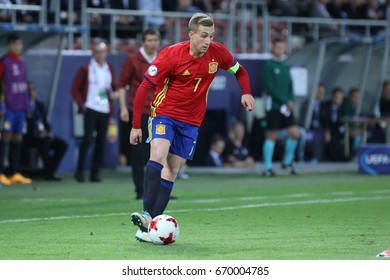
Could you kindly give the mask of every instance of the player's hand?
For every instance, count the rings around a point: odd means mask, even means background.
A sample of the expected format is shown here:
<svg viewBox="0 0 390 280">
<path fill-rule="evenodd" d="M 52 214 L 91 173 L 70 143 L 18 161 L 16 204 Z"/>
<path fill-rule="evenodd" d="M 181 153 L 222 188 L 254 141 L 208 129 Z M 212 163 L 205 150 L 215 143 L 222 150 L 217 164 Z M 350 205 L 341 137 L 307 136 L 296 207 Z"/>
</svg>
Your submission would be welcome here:
<svg viewBox="0 0 390 280">
<path fill-rule="evenodd" d="M 247 112 L 249 112 L 253 110 L 255 106 L 255 102 L 253 96 L 250 94 L 244 94 L 243 96 L 242 94 L 241 102 L 244 107 L 245 108 Z"/>
<path fill-rule="evenodd" d="M 137 144 L 142 142 L 142 130 L 140 129 L 136 129 L 132 128 L 130 133 L 129 140 L 132 145 L 137 145 Z"/>
<path fill-rule="evenodd" d="M 125 107 L 121 109 L 120 112 L 120 117 L 121 121 L 126 122 L 130 121 L 129 120 L 129 113 L 127 108 Z"/>
</svg>

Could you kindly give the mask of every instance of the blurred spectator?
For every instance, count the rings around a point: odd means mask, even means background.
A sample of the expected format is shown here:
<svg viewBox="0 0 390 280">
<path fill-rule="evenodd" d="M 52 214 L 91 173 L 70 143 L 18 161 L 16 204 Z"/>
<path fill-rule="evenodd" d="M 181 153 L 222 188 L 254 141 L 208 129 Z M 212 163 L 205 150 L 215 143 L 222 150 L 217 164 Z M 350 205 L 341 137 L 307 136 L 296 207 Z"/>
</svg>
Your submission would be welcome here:
<svg viewBox="0 0 390 280">
<path fill-rule="evenodd" d="M 163 11 L 176 11 L 178 4 L 178 0 L 162 0 L 162 7 Z"/>
<path fill-rule="evenodd" d="M 383 86 L 380 98 L 379 104 L 380 116 L 383 117 L 390 117 L 390 81 L 385 81 L 383 84 Z"/>
<path fill-rule="evenodd" d="M 209 152 L 208 153 L 205 158 L 205 166 L 222 167 L 225 165 L 224 162 L 222 155 L 225 149 L 225 142 L 224 137 L 218 134 L 214 134 L 211 139 Z"/>
<path fill-rule="evenodd" d="M 341 112 L 343 117 L 353 117 L 357 116 L 357 110 L 359 105 L 360 99 L 360 92 L 358 88 L 351 88 L 348 94 L 348 97 L 344 99 L 341 108 Z M 360 125 L 353 124 L 349 124 L 350 133 L 349 131 L 350 139 L 349 138 L 350 143 L 350 151 L 349 153 L 352 158 L 355 155 L 360 144 L 362 139 L 361 135 L 362 133 L 362 129 Z"/>
<path fill-rule="evenodd" d="M 342 9 L 348 19 L 364 19 L 365 17 L 363 11 L 363 0 L 351 0 L 342 4 Z M 364 27 L 355 25 L 354 27 L 353 25 L 348 27 L 350 31 L 356 34 L 356 35 L 360 35 L 364 34 Z"/>
<path fill-rule="evenodd" d="M 162 0 L 137 0 L 137 8 L 139 11 L 143 11 L 157 13 L 157 14 L 142 17 L 142 27 L 151 28 L 155 28 L 161 31 L 165 21 L 162 15 L 161 16 L 162 10 Z"/>
<path fill-rule="evenodd" d="M 322 159 L 323 151 L 323 144 L 324 133 L 323 128 L 321 123 L 321 119 L 320 115 L 322 103 L 326 92 L 326 86 L 322 83 L 318 83 L 317 89 L 315 98 L 312 109 L 312 115 L 310 123 L 308 128 L 307 135 L 308 140 L 306 144 L 306 149 L 310 160 L 314 162 L 320 161 Z M 311 110 L 309 106 L 310 106 L 310 98 L 306 98 L 303 102 L 301 106 L 300 113 L 300 122 L 301 126 L 305 127 L 306 117 L 307 113 Z"/>
<path fill-rule="evenodd" d="M 182 1 L 183 3 L 186 2 L 191 2 L 190 5 L 203 11 L 208 12 L 214 12 L 212 13 L 219 12 L 226 12 L 228 7 L 228 1 L 224 0 L 188 0 L 186 1 Z M 162 0 L 162 7 L 163 11 L 177 11 L 179 6 L 179 2 L 182 0 Z"/>
<path fill-rule="evenodd" d="M 16 18 L 17 22 L 26 23 L 38 23 L 39 17 L 39 13 L 35 11 L 21 10 L 20 10 L 16 12 Z M 13 4 L 24 5 L 40 5 L 41 0 L 10 0 L 12 1 L 8 1 Z"/>
<path fill-rule="evenodd" d="M 344 127 L 341 121 L 341 106 L 344 96 L 344 92 L 341 88 L 337 87 L 333 89 L 331 99 L 323 103 L 323 106 L 321 106 L 321 123 L 324 128 L 325 138 L 325 147 L 327 159 L 333 161 L 345 161 L 346 159 L 344 154 L 343 143 Z"/>
<path fill-rule="evenodd" d="M 298 9 L 294 2 L 293 1 L 283 0 L 269 0 L 267 1 L 268 5 L 268 8 L 270 12 L 270 14 L 277 16 L 288 16 L 293 17 L 298 16 Z"/>
<path fill-rule="evenodd" d="M 84 167 L 88 150 L 92 145 L 94 134 L 96 132 L 95 148 L 92 163 L 90 178 L 90 182 L 100 182 L 99 172 L 102 163 L 107 132 L 109 117 L 113 110 L 112 100 L 117 98 L 117 94 L 112 91 L 116 90 L 113 66 L 107 64 L 106 59 L 108 50 L 106 44 L 100 43 L 93 46 L 93 56 L 89 64 L 83 65 L 76 74 L 72 86 L 72 95 L 79 108 L 79 113 L 84 114 L 84 133 L 78 156 L 77 168 L 74 176 L 77 181 L 81 183 L 85 181 L 84 174 Z"/>
<path fill-rule="evenodd" d="M 49 0 L 47 1 L 48 13 L 48 22 L 50 23 L 54 23 L 56 18 L 56 11 L 58 8 L 60 12 L 59 15 L 59 20 L 61 24 L 67 24 L 69 20 L 74 24 L 80 24 L 81 20 L 81 1 L 83 0 L 74 0 L 74 3 L 73 10 L 70 14 L 68 11 L 69 5 L 69 1 L 65 0 Z"/>
<path fill-rule="evenodd" d="M 326 7 L 326 6 L 329 2 L 329 0 L 315 0 L 313 5 L 312 6 L 310 14 L 311 17 L 322 18 L 327 19 L 331 19 L 331 15 L 330 14 Z M 320 35 L 321 37 L 334 36 L 338 34 L 337 32 L 339 29 L 337 25 L 335 24 L 320 24 L 319 27 Z"/>
<path fill-rule="evenodd" d="M 330 0 L 328 4 L 327 2 L 326 8 L 332 18 L 343 19 L 343 18 L 347 18 L 347 14 L 346 13 L 343 9 L 343 2 L 346 2 L 343 0 Z"/>
<path fill-rule="evenodd" d="M 213 12 L 217 12 L 228 13 L 229 12 L 229 8 L 230 0 L 211 0 L 210 2 L 212 6 L 212 10 Z"/>
<path fill-rule="evenodd" d="M 196 13 L 201 12 L 205 12 L 198 6 L 193 5 L 193 0 L 178 0 L 178 2 L 177 11 L 184 12 Z"/>
<path fill-rule="evenodd" d="M 98 14 L 90 14 L 89 17 L 89 21 L 90 27 L 91 37 L 96 37 L 108 39 L 109 26 L 110 20 L 110 16 L 106 15 Z M 105 9 L 110 8 L 110 0 L 88 0 L 87 4 L 88 8 L 94 8 Z"/>
<path fill-rule="evenodd" d="M 310 10 L 312 4 L 312 0 L 267 0 L 268 7 L 270 12 L 272 15 L 281 16 L 286 16 L 293 17 L 302 16 L 304 17 L 309 16 Z"/>
<path fill-rule="evenodd" d="M 245 136 L 245 128 L 243 123 L 238 121 L 234 121 L 231 126 L 229 132 L 229 139 L 224 153 L 226 162 L 229 166 L 236 167 L 243 167 L 252 168 L 255 166 L 255 162 L 253 158 L 249 153 L 249 150 L 244 142 Z"/>
<path fill-rule="evenodd" d="M 22 23 L 38 23 L 39 15 L 38 11 L 19 10 L 15 11 L 16 15 L 16 21 Z M 0 4 L 6 4 L 11 5 L 15 4 L 20 5 L 40 5 L 41 0 L 0 0 Z M 0 11 L 0 22 L 9 22 L 11 21 L 11 17 L 12 11 L 3 9 L 1 10 Z"/>
<path fill-rule="evenodd" d="M 141 29 L 141 25 L 140 20 L 138 17 L 124 15 L 116 16 L 116 36 L 123 39 L 132 38 L 136 38 L 137 34 Z M 129 10 L 137 10 L 137 1 L 129 0 L 110 0 L 110 6 L 112 9 Z"/>
<path fill-rule="evenodd" d="M 67 149 L 67 143 L 63 140 L 55 136 L 50 133 L 51 128 L 46 116 L 46 109 L 43 103 L 36 99 L 36 90 L 33 84 L 30 81 L 28 85 L 30 100 L 30 113 L 27 117 L 27 132 L 24 137 L 24 146 L 28 148 L 35 148 L 38 150 L 43 161 L 45 174 L 44 175 L 46 180 L 58 181 L 62 179 L 54 174 L 57 169 Z"/>
<path fill-rule="evenodd" d="M 386 8 L 385 6 L 380 4 L 377 0 L 367 0 L 367 1 L 362 7 L 362 11 L 364 19 L 375 20 L 384 20 L 385 18 L 386 12 Z M 383 40 L 384 33 L 383 27 L 377 26 L 372 26 L 370 29 L 372 37 L 373 36 L 377 36 L 376 41 L 381 40 Z"/>
<path fill-rule="evenodd" d="M 321 128 L 320 117 L 321 104 L 324 98 L 326 92 L 326 88 L 325 84 L 321 83 L 319 83 L 317 87 L 316 93 L 312 109 L 313 111 L 310 123 L 308 128 L 311 130 L 318 130 Z M 302 102 L 300 110 L 300 125 L 305 126 L 306 117 L 307 113 L 311 110 L 309 106 L 310 106 L 310 97 L 308 97 Z"/>
<path fill-rule="evenodd" d="M 202 11 L 212 13 L 210 12 L 214 12 L 213 7 L 213 1 L 205 0 L 193 0 L 192 2 L 193 6 L 197 7 L 198 8 Z"/>
<path fill-rule="evenodd" d="M 360 92 L 358 88 L 351 88 L 348 94 L 348 97 L 343 100 L 342 107 L 342 115 L 344 116 L 351 117 L 356 116 L 357 112 L 357 110 L 360 100 Z"/>
<path fill-rule="evenodd" d="M 0 11 L 0 22 L 7 22 L 11 21 L 11 12 L 8 10 L 3 9 L 1 10 Z M 11 0 L 0 0 L 0 4 L 7 4 L 12 5 Z"/>
<path fill-rule="evenodd" d="M 362 19 L 364 18 L 363 9 L 363 0 L 349 0 L 351 1 L 346 1 L 346 2 L 342 4 L 342 9 L 348 19 Z"/>
</svg>

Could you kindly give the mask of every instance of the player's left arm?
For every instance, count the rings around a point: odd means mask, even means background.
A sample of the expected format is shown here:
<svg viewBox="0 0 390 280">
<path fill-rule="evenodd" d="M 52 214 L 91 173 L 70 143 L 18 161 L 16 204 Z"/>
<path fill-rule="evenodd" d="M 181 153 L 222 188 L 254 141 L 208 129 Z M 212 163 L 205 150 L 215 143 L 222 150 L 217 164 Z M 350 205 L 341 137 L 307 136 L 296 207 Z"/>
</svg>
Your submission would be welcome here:
<svg viewBox="0 0 390 280">
<path fill-rule="evenodd" d="M 242 90 L 242 95 L 241 102 L 245 108 L 248 112 L 253 110 L 255 102 L 251 92 L 249 75 L 245 68 L 236 61 L 235 60 L 235 64 L 227 70 L 229 73 L 234 74 Z"/>
<path fill-rule="evenodd" d="M 245 68 L 241 65 L 239 63 L 234 56 L 230 53 L 228 49 L 221 44 L 217 43 L 216 46 L 220 52 L 221 57 L 222 61 L 221 68 L 227 71 L 232 74 L 234 74 L 241 88 L 242 92 L 241 102 L 244 107 L 248 112 L 253 110 L 255 105 L 254 99 L 251 92 L 249 75 Z"/>
</svg>

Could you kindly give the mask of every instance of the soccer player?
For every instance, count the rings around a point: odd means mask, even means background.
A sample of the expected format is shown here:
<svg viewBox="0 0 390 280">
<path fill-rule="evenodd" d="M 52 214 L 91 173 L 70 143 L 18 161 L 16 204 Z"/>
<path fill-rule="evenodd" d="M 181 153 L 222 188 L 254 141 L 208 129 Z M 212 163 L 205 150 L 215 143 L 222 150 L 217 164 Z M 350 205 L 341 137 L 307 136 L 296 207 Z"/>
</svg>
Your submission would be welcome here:
<svg viewBox="0 0 390 280">
<path fill-rule="evenodd" d="M 300 135 L 298 127 L 296 126 L 293 112 L 294 104 L 293 85 L 290 73 L 290 68 L 284 61 L 286 49 L 286 45 L 284 41 L 278 39 L 274 41 L 272 48 L 273 59 L 268 60 L 265 65 L 263 81 L 267 96 L 266 105 L 267 136 L 264 142 L 263 147 L 264 171 L 263 175 L 267 177 L 276 176 L 272 168 L 272 160 L 274 151 L 275 143 L 277 139 L 279 130 L 286 128 L 289 137 L 286 141 L 285 146 L 282 168 L 288 169 L 291 174 L 297 174 L 292 162 L 297 144 Z"/>
<path fill-rule="evenodd" d="M 142 37 L 142 47 L 136 52 L 128 56 L 122 67 L 119 85 L 120 117 L 121 121 L 131 124 L 132 110 L 137 89 L 143 80 L 145 72 L 151 64 L 154 59 L 156 58 L 160 43 L 160 34 L 158 30 L 154 29 L 148 29 L 143 32 Z M 143 195 L 143 188 L 144 172 L 145 166 L 149 158 L 150 146 L 147 142 L 143 142 L 138 145 L 131 148 L 131 162 L 133 182 L 134 182 L 136 195 L 136 199 L 142 199 Z M 145 102 L 142 110 L 141 125 L 142 133 L 146 135 L 148 130 L 148 121 L 150 110 L 150 104 L 154 94 L 152 89 L 147 96 L 147 102 Z M 128 94 L 128 107 L 127 107 L 125 95 L 125 87 L 129 85 L 130 86 Z M 129 129 L 127 133 L 131 132 L 129 127 Z M 130 144 L 126 141 L 127 145 Z"/>
<path fill-rule="evenodd" d="M 149 140 L 151 145 L 150 156 L 145 172 L 143 210 L 142 214 L 136 212 L 131 214 L 132 223 L 139 227 L 135 237 L 141 241 L 150 241 L 147 231 L 150 219 L 163 213 L 169 201 L 170 195 L 179 169 L 186 161 L 193 158 L 197 139 L 198 129 L 205 115 L 208 91 L 213 80 L 220 68 L 234 74 L 242 90 L 241 102 L 247 111 L 252 111 L 254 107 L 254 100 L 251 94 L 250 83 L 248 73 L 222 44 L 212 42 L 215 34 L 213 17 L 202 13 L 195 13 L 189 21 L 189 41 L 182 42 L 168 47 L 161 51 L 146 72 L 145 77 L 137 91 L 134 103 L 132 128 L 129 139 L 131 144 L 136 145 L 144 141 L 140 124 L 143 107 L 149 91 L 155 86 L 155 94 L 151 106 L 151 111 L 149 123 Z"/>
<path fill-rule="evenodd" d="M 0 182 L 2 185 L 21 184 L 32 184 L 31 179 L 25 177 L 18 172 L 18 165 L 23 137 L 23 130 L 26 120 L 26 114 L 29 110 L 29 99 L 27 81 L 27 69 L 25 60 L 21 56 L 23 45 L 21 38 L 17 35 L 11 34 L 7 40 L 9 52 L 0 60 L 0 80 L 2 84 L 4 102 L 1 112 L 3 116 L 1 132 L 0 151 Z M 9 145 L 10 170 L 13 175 L 9 178 L 4 174 L 4 163 L 5 155 Z"/>
</svg>

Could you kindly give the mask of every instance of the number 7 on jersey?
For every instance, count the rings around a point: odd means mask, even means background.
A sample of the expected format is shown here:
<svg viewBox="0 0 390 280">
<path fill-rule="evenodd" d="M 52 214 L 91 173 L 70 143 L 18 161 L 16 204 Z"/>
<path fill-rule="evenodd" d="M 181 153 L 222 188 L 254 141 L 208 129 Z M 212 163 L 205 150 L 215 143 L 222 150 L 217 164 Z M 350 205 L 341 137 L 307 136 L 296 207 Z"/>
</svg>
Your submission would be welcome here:
<svg viewBox="0 0 390 280">
<path fill-rule="evenodd" d="M 194 90 L 194 92 L 196 92 L 199 85 L 202 79 L 203 78 L 194 78 L 194 80 L 197 80 Z"/>
</svg>

